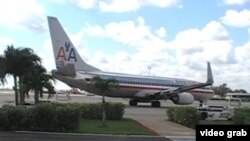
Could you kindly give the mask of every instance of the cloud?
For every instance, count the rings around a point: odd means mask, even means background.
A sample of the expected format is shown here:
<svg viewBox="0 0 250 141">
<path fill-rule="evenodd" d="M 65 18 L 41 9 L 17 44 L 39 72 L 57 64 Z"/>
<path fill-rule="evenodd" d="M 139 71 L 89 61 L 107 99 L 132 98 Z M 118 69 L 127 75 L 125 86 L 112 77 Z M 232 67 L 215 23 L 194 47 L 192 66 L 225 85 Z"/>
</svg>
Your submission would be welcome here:
<svg viewBox="0 0 250 141">
<path fill-rule="evenodd" d="M 236 47 L 235 49 L 235 53 L 236 59 L 239 61 L 237 62 L 242 62 L 249 61 L 250 63 L 250 58 L 249 54 L 250 50 L 250 41 L 248 42 L 242 46 Z"/>
<path fill-rule="evenodd" d="M 229 5 L 235 5 L 233 4 L 238 5 L 242 5 L 247 3 L 250 2 L 250 0 L 224 0 L 225 3 Z"/>
<path fill-rule="evenodd" d="M 78 0 L 76 1 L 77 5 L 78 6 L 84 9 L 89 9 L 94 8 L 97 4 L 98 0 Z"/>
<path fill-rule="evenodd" d="M 10 0 L 4 1 L 6 0 L 0 0 L 0 24 L 5 25 L 11 28 L 23 28 L 31 30 L 37 32 L 41 32 L 45 30 L 44 7 L 40 4 L 38 3 L 34 0 L 28 0 L 22 1 Z"/>
<path fill-rule="evenodd" d="M 166 35 L 166 31 L 164 27 L 160 27 L 160 28 L 155 31 L 155 32 L 159 37 L 164 38 Z"/>
<path fill-rule="evenodd" d="M 192 76 L 193 73 L 197 73 L 197 78 L 202 77 L 201 73 L 196 71 L 204 70 L 206 65 L 205 61 L 211 61 L 215 64 L 230 63 L 234 63 L 234 55 L 232 51 L 231 41 L 228 36 L 228 33 L 224 27 L 217 21 L 211 21 L 203 29 L 187 29 L 178 33 L 173 41 L 168 41 L 164 40 L 166 29 L 162 27 L 154 29 L 148 25 L 142 17 L 139 17 L 133 21 L 112 22 L 103 26 L 95 25 L 91 26 L 89 25 L 83 28 L 87 36 L 102 37 L 113 39 L 115 41 L 127 45 L 136 49 L 135 53 L 130 53 L 128 57 L 126 52 L 121 55 L 108 56 L 100 52 L 94 57 L 96 62 L 92 64 L 97 64 L 103 70 L 122 72 L 128 72 L 136 74 L 139 74 L 146 71 L 148 66 L 152 66 L 152 74 L 155 74 L 159 76 Z M 118 56 L 122 56 L 130 59 L 125 59 L 122 62 Z"/>
<path fill-rule="evenodd" d="M 113 22 L 109 23 L 103 27 L 98 25 L 90 26 L 85 27 L 84 29 L 86 33 L 93 36 L 102 37 L 107 37 L 112 39 L 115 41 L 117 41 L 129 46 L 138 48 L 147 46 L 153 48 L 151 47 L 158 48 L 163 48 L 167 46 L 166 42 L 161 38 L 165 36 L 166 32 L 165 28 L 162 27 L 156 30 L 155 32 L 151 31 L 151 27 L 145 24 L 145 22 L 143 18 L 142 17 L 138 17 L 136 21 L 131 21 Z"/>
<path fill-rule="evenodd" d="M 241 27 L 249 27 L 250 25 L 250 10 L 245 9 L 239 12 L 234 10 L 227 10 L 225 16 L 221 18 L 221 21 L 225 24 L 230 26 Z"/>
<path fill-rule="evenodd" d="M 169 7 L 175 7 L 179 6 L 179 0 L 143 0 L 145 1 L 137 0 L 127 0 L 123 1 L 119 0 L 112 0 L 110 1 L 100 1 L 99 4 L 100 10 L 104 12 L 115 12 L 119 13 L 124 12 L 128 12 L 137 10 L 145 6 L 154 7 L 166 8 Z"/>
<path fill-rule="evenodd" d="M 116 0 L 112 0 L 108 2 L 104 1 L 100 1 L 99 6 L 101 11 L 106 12 L 116 12 L 118 13 L 125 12 L 138 10 L 141 6 L 141 3 L 139 1 L 135 0 L 128 0 L 122 1 Z"/>
<path fill-rule="evenodd" d="M 73 3 L 80 7 L 84 9 L 91 9 L 96 8 L 103 12 L 112 12 L 116 13 L 129 12 L 138 10 L 143 7 L 157 7 L 162 8 L 173 7 L 177 7 L 182 8 L 182 5 L 180 4 L 180 0 L 72 0 L 54 0 L 54 2 L 62 3 L 69 2 Z"/>
<path fill-rule="evenodd" d="M 224 75 L 223 79 L 221 74 L 221 79 L 224 80 L 225 80 L 229 83 L 235 88 L 239 89 L 240 88 L 244 88 L 248 90 L 249 92 L 249 84 L 250 72 L 249 74 L 250 66 L 250 57 L 248 53 L 250 50 L 250 40 L 242 45 L 234 48 L 235 52 L 234 50 L 236 60 L 237 62 L 236 64 L 228 66 L 227 69 L 223 69 L 227 71 L 227 74 L 224 74 Z M 229 76 L 231 77 L 228 77 Z"/>
<path fill-rule="evenodd" d="M 217 64 L 224 63 L 230 63 L 234 62 L 234 56 L 231 56 L 231 49 L 232 51 L 231 41 L 228 36 L 228 34 L 226 30 L 220 23 L 215 21 L 210 21 L 204 28 L 200 30 L 195 28 L 182 31 L 177 34 L 175 39 L 172 42 L 172 48 L 176 50 L 176 55 L 177 59 L 181 64 L 190 66 L 191 67 L 195 67 L 192 69 L 201 69 L 203 65 L 202 63 L 208 61 L 210 61 Z M 193 64 L 196 63 L 200 64 L 200 66 L 196 65 Z"/>
<path fill-rule="evenodd" d="M 189 29 L 179 32 L 176 37 L 173 41 L 168 41 L 164 40 L 166 32 L 165 28 L 161 27 L 155 31 L 152 27 L 148 26 L 142 17 L 138 17 L 137 20 L 133 21 L 111 22 L 104 26 L 95 25 L 85 27 L 84 30 L 88 35 L 99 37 L 104 37 L 113 39 L 115 41 L 122 43 L 131 47 L 135 47 L 137 51 L 136 54 L 131 55 L 132 60 L 135 60 L 142 63 L 154 64 L 165 62 L 176 63 L 182 65 L 193 66 L 193 69 L 199 69 L 203 68 L 203 62 L 210 61 L 217 64 L 226 63 L 234 63 L 235 61 L 234 54 L 232 49 L 231 40 L 229 39 L 227 30 L 220 23 L 216 21 L 212 21 L 207 24 L 204 28 L 200 29 Z M 195 66 L 195 62 L 201 65 L 200 66 L 196 65 Z"/>
<path fill-rule="evenodd" d="M 101 1 L 99 2 L 99 6 L 101 10 L 101 11 L 106 12 L 115 12 L 119 13 L 124 12 L 128 12 L 137 10 L 145 6 L 154 7 L 166 8 L 169 7 L 175 7 L 179 6 L 179 0 L 143 0 L 145 1 L 137 0 L 128 0 L 124 1 L 118 0 L 112 0 L 108 2 L 106 1 Z"/>
<path fill-rule="evenodd" d="M 107 38 L 111 39 L 116 42 L 123 44 L 129 48 L 134 47 L 134 53 L 130 53 L 123 51 L 118 51 L 115 55 L 111 56 L 107 56 L 107 54 L 102 53 L 98 52 L 95 56 L 94 63 L 98 66 L 103 70 L 111 71 L 124 72 L 129 72 L 135 74 L 139 74 L 145 70 L 149 65 L 156 69 L 158 68 L 160 63 L 172 63 L 174 59 L 168 50 L 168 43 L 163 39 L 166 35 L 166 28 L 162 27 L 155 29 L 147 25 L 143 17 L 138 17 L 135 21 L 131 20 L 119 22 L 112 22 L 107 24 L 103 26 L 97 25 L 89 25 L 84 27 L 83 29 L 87 36 L 91 36 L 99 38 Z"/>
</svg>

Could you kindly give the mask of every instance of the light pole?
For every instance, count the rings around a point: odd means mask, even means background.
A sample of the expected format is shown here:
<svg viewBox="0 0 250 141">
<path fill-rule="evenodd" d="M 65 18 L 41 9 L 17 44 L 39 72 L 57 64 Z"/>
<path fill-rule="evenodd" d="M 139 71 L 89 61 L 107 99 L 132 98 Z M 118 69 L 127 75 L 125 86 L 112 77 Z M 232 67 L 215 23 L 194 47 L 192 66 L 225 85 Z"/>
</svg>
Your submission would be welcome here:
<svg viewBox="0 0 250 141">
<path fill-rule="evenodd" d="M 150 77 L 150 72 L 152 67 L 150 66 L 148 66 L 148 69 L 149 75 Z"/>
</svg>

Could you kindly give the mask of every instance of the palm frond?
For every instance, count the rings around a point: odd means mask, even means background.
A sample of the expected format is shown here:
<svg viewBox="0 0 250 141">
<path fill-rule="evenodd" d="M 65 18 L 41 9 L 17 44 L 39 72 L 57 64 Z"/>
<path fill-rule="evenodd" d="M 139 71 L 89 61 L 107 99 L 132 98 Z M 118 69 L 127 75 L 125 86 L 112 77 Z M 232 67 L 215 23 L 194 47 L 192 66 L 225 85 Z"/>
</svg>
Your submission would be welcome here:
<svg viewBox="0 0 250 141">
<path fill-rule="evenodd" d="M 113 89 L 115 89 L 119 88 L 119 84 L 117 80 L 113 78 L 107 79 L 103 79 L 99 76 L 96 76 L 92 78 L 93 84 L 95 89 L 99 90 L 101 94 L 102 93 L 105 93 Z"/>
</svg>

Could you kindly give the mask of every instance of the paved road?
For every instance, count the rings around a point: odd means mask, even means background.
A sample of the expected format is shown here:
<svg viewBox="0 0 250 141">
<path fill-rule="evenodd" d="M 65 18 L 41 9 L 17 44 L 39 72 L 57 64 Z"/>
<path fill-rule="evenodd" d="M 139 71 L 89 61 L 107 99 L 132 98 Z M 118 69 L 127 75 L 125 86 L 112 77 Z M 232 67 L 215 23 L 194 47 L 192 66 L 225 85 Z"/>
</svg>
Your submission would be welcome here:
<svg viewBox="0 0 250 141">
<path fill-rule="evenodd" d="M 78 134 L 74 134 L 54 133 L 36 133 L 14 132 L 0 132 L 0 141 L 172 141 L 164 137 L 144 136 L 122 136 L 104 135 L 90 135 Z"/>
<path fill-rule="evenodd" d="M 159 134 L 161 136 L 195 136 L 195 130 L 181 125 L 173 122 L 168 121 L 167 118 L 166 112 L 166 108 L 155 108 L 147 106 L 132 107 L 128 106 L 125 110 L 125 115 L 123 116 L 131 118 L 141 123 L 152 130 Z"/>
</svg>

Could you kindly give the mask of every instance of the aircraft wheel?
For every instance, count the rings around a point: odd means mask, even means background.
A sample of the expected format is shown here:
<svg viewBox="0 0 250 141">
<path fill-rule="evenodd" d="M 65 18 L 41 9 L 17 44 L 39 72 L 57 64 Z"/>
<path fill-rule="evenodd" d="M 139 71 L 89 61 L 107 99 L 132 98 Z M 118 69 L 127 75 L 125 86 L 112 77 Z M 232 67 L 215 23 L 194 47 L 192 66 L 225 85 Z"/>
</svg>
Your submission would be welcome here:
<svg viewBox="0 0 250 141">
<path fill-rule="evenodd" d="M 160 107 L 161 105 L 160 101 L 152 101 L 151 104 L 152 107 Z"/>
<path fill-rule="evenodd" d="M 138 102 L 135 100 L 130 100 L 129 103 L 130 106 L 137 106 Z"/>
<path fill-rule="evenodd" d="M 202 107 L 203 107 L 203 101 L 199 101 L 199 106 Z"/>
</svg>

